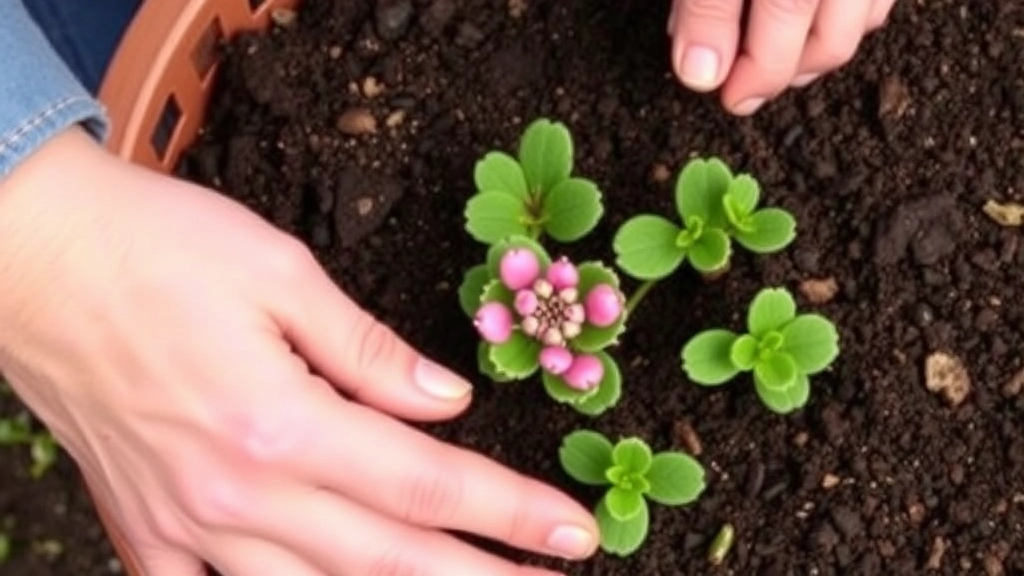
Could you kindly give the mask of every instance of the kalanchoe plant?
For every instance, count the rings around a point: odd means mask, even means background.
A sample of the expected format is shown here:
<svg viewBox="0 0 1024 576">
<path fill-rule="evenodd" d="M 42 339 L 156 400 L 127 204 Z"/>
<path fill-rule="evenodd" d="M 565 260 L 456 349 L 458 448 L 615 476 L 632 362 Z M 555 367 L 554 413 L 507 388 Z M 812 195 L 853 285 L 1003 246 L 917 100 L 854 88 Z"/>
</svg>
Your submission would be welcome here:
<svg viewBox="0 0 1024 576">
<path fill-rule="evenodd" d="M 613 241 L 619 267 L 632 276 L 644 280 L 657 280 L 670 276 L 686 259 L 699 272 L 710 276 L 727 268 L 731 254 L 731 238 L 752 252 L 764 254 L 780 251 L 794 239 L 796 222 L 788 212 L 777 208 L 756 209 L 761 195 L 757 180 L 746 174 L 734 175 L 723 161 L 717 158 L 699 159 L 689 161 L 680 172 L 675 188 L 675 205 L 680 218 L 678 223 L 660 216 L 644 214 L 633 217 L 621 226 Z"/>
<path fill-rule="evenodd" d="M 682 349 L 682 368 L 693 382 L 708 386 L 719 385 L 729 381 L 741 372 L 752 371 L 756 392 L 767 407 L 777 413 L 784 414 L 802 408 L 809 398 L 809 377 L 827 368 L 839 353 L 839 335 L 833 323 L 819 314 L 797 314 L 794 297 L 784 288 L 767 288 L 758 293 L 752 302 L 747 317 L 747 334 L 739 334 L 723 329 L 712 329 L 697 334 Z"/>
<path fill-rule="evenodd" d="M 601 532 L 601 546 L 605 552 L 627 557 L 638 549 L 647 536 L 649 521 L 648 500 L 667 506 L 681 506 L 695 501 L 705 489 L 705 473 L 703 468 L 694 458 L 679 452 L 667 451 L 653 454 L 649 446 L 639 438 L 624 438 L 614 445 L 603 434 L 590 430 L 578 430 L 564 437 L 559 453 L 562 468 L 574 479 L 584 484 L 598 486 L 610 486 L 597 505 L 594 512 Z"/>
<path fill-rule="evenodd" d="M 613 271 L 597 262 L 587 262 L 576 265 L 564 258 L 553 261 L 541 245 L 525 237 L 514 236 L 496 243 L 488 250 L 487 262 L 468 271 L 460 288 L 460 298 L 464 311 L 471 317 L 482 340 L 479 350 L 480 369 L 498 381 L 526 379 L 541 370 L 545 389 L 554 399 L 571 405 L 583 414 L 598 415 L 616 403 L 621 395 L 620 373 L 615 361 L 603 350 L 615 343 L 623 330 L 626 314 L 617 276 Z"/>
<path fill-rule="evenodd" d="M 558 241 L 569 242 L 582 238 L 595 227 L 604 212 L 600 191 L 595 183 L 587 179 L 571 176 L 573 167 L 573 145 L 570 132 L 565 125 L 539 118 L 527 127 L 521 139 L 517 159 L 499 150 L 487 154 L 475 165 L 474 176 L 477 192 L 468 202 L 465 209 L 466 229 L 477 240 L 488 245 L 517 234 L 538 240 L 544 234 Z"/>
</svg>

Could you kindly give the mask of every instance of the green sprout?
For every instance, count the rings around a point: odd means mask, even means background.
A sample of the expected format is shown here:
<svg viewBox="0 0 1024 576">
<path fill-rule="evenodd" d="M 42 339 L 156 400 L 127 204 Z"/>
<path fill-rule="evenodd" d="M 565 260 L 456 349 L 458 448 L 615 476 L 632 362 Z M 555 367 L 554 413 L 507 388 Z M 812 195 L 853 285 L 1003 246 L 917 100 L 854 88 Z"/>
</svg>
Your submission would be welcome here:
<svg viewBox="0 0 1024 576">
<path fill-rule="evenodd" d="M 644 441 L 634 437 L 622 439 L 615 445 L 603 435 L 591 430 L 578 430 L 564 437 L 559 453 L 560 462 L 567 474 L 580 483 L 596 486 L 610 486 L 595 508 L 595 516 L 601 532 L 601 547 L 605 552 L 622 556 L 629 556 L 638 549 L 646 538 L 649 525 L 648 500 L 667 506 L 679 506 L 694 502 L 706 488 L 704 468 L 694 458 L 679 452 L 667 451 L 654 454 Z"/>
<path fill-rule="evenodd" d="M 712 329 L 697 334 L 682 348 L 682 367 L 691 381 L 708 386 L 720 385 L 732 379 L 741 372 L 752 371 L 756 392 L 764 404 L 775 413 L 785 414 L 803 407 L 809 398 L 809 377 L 828 368 L 839 353 L 839 335 L 833 323 L 819 314 L 797 314 L 793 296 L 783 288 L 768 288 L 759 292 L 751 303 L 747 318 L 747 334 L 739 334 L 723 329 Z"/>
<path fill-rule="evenodd" d="M 517 159 L 501 151 L 488 152 L 475 166 L 474 176 L 477 192 L 468 200 L 465 211 L 466 229 L 475 239 L 485 244 L 491 244 L 516 234 L 538 240 L 543 233 L 559 242 L 570 242 L 582 238 L 596 226 L 604 211 L 600 190 L 593 181 L 571 176 L 573 167 L 573 141 L 566 125 L 541 118 L 531 123 L 525 130 L 521 139 Z"/>
<path fill-rule="evenodd" d="M 29 446 L 32 463 L 29 473 L 33 479 L 40 479 L 55 464 L 58 456 L 59 446 L 51 434 L 47 430 L 33 431 L 30 417 L 27 412 L 21 412 L 16 416 L 0 419 L 0 446 Z"/>
<path fill-rule="evenodd" d="M 5 532 L 0 531 L 0 565 L 6 563 L 10 558 L 12 551 L 12 545 L 10 536 Z"/>
<path fill-rule="evenodd" d="M 619 268 L 637 279 L 655 281 L 671 275 L 687 259 L 698 272 L 710 276 L 727 269 L 731 254 L 731 237 L 748 250 L 761 254 L 773 253 L 787 246 L 795 237 L 796 220 L 785 210 L 774 208 L 756 209 L 760 198 L 759 183 L 748 174 L 734 175 L 726 164 L 718 158 L 690 160 L 681 170 L 675 186 L 675 202 L 680 221 L 674 222 L 661 216 L 642 214 L 627 220 L 617 232 L 613 242 Z"/>
</svg>

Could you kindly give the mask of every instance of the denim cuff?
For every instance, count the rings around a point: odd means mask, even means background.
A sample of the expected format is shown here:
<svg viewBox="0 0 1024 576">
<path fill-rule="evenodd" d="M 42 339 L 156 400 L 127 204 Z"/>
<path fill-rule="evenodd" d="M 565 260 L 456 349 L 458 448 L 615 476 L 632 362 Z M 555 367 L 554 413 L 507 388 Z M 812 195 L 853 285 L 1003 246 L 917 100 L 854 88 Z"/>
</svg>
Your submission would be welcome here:
<svg viewBox="0 0 1024 576">
<path fill-rule="evenodd" d="M 39 28 L 29 15 L 20 0 L 0 0 L 0 54 L 5 55 L 0 66 L 0 179 L 10 173 L 16 166 L 49 140 L 73 125 L 82 123 L 96 139 L 102 142 L 106 138 L 109 122 L 103 107 L 80 83 L 57 54 Z"/>
</svg>

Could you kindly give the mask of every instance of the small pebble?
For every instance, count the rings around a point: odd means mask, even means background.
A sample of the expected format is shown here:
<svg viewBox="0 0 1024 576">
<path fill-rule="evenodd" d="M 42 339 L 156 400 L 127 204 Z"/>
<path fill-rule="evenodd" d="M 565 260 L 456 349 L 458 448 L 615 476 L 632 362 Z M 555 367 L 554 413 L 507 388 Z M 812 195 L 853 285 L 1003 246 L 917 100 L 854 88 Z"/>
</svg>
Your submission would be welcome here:
<svg viewBox="0 0 1024 576">
<path fill-rule="evenodd" d="M 375 13 L 376 21 L 376 30 L 379 37 L 386 41 L 393 41 L 402 37 L 407 29 L 414 12 L 412 0 L 377 0 Z"/>
<path fill-rule="evenodd" d="M 372 134 L 377 131 L 377 123 L 375 118 L 370 110 L 366 108 L 351 108 L 342 113 L 339 117 L 336 124 L 337 128 L 344 134 L 355 136 L 359 135 Z"/>
<path fill-rule="evenodd" d="M 925 367 L 925 381 L 927 389 L 933 393 L 940 394 L 952 406 L 957 407 L 965 400 L 971 389 L 971 380 L 966 368 L 959 358 L 943 352 L 935 352 L 927 357 Z"/>
<path fill-rule="evenodd" d="M 814 304 L 823 304 L 832 300 L 840 289 L 835 278 L 830 277 L 823 279 L 808 279 L 800 283 L 799 290 L 810 303 Z"/>
<path fill-rule="evenodd" d="M 822 488 L 826 489 L 830 489 L 838 485 L 842 481 L 839 477 L 834 474 L 830 473 L 826 473 L 823 477 L 821 484 Z"/>
<path fill-rule="evenodd" d="M 689 420 L 680 420 L 675 423 L 675 434 L 680 444 L 693 456 L 700 456 L 703 452 L 702 443 L 696 431 L 693 427 Z"/>
<path fill-rule="evenodd" d="M 297 14 L 294 10 L 283 8 L 274 8 L 271 13 L 271 19 L 278 27 L 287 28 L 293 26 L 297 19 Z"/>
<path fill-rule="evenodd" d="M 947 545 L 946 541 L 941 537 L 937 536 L 933 541 L 931 549 L 926 564 L 926 568 L 930 570 L 940 570 L 942 566 L 942 559 L 946 549 Z"/>
<path fill-rule="evenodd" d="M 407 112 L 401 108 L 397 110 L 393 111 L 386 117 L 385 121 L 385 125 L 389 128 L 395 128 L 402 124 L 406 118 Z"/>
<path fill-rule="evenodd" d="M 368 76 L 363 80 L 362 87 L 362 92 L 365 97 L 369 99 L 375 98 L 384 92 L 385 86 L 373 76 Z"/>
<path fill-rule="evenodd" d="M 1004 384 L 1001 390 L 1002 395 L 1006 398 L 1013 398 L 1021 394 L 1022 390 L 1024 390 L 1024 368 L 1022 368 Z"/>
</svg>

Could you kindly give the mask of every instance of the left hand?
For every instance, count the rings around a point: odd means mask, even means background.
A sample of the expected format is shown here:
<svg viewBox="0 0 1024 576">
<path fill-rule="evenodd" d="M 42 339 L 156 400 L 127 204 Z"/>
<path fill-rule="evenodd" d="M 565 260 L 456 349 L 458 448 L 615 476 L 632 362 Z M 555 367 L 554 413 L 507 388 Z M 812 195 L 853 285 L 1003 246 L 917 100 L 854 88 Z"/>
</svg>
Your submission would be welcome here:
<svg viewBox="0 0 1024 576">
<path fill-rule="evenodd" d="M 768 100 L 780 94 L 787 88 L 805 86 L 822 74 L 840 67 L 853 58 L 863 36 L 884 24 L 896 0 L 674 0 L 667 30 L 673 39 L 672 64 L 676 74 L 686 87 L 703 92 L 721 88 L 722 103 L 732 113 L 743 116 L 752 114 Z M 741 31 L 741 19 L 745 5 L 750 4 L 747 27 Z"/>
</svg>

